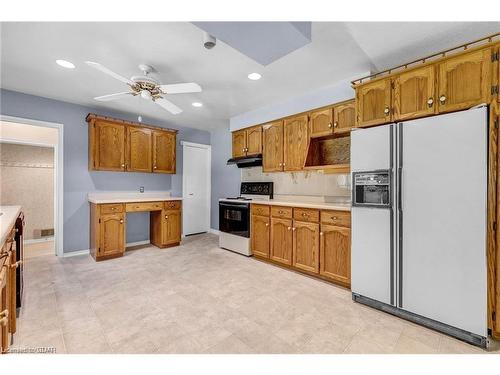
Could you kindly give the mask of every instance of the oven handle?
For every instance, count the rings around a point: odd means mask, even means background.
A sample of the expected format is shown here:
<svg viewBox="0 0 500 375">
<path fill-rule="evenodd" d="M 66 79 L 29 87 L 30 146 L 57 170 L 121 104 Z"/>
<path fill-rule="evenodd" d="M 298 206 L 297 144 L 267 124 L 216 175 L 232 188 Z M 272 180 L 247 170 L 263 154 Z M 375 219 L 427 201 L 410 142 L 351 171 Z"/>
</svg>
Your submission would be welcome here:
<svg viewBox="0 0 500 375">
<path fill-rule="evenodd" d="M 238 208 L 248 209 L 249 207 L 249 205 L 245 203 L 241 204 L 237 203 L 224 203 L 220 202 L 219 205 L 221 207 Z"/>
</svg>

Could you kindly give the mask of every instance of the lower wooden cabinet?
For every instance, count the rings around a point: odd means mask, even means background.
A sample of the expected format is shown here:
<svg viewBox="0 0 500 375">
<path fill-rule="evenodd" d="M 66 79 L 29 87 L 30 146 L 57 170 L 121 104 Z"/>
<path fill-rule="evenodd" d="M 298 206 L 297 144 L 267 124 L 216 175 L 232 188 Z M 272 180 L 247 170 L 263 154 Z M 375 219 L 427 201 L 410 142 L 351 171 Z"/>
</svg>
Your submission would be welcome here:
<svg viewBox="0 0 500 375">
<path fill-rule="evenodd" d="M 271 220 L 271 234 L 270 259 L 277 262 L 288 265 L 292 265 L 292 248 L 293 244 L 292 225 L 292 219 L 273 218 Z"/>
<path fill-rule="evenodd" d="M 175 244 L 179 244 L 181 239 L 181 210 L 167 210 L 163 212 L 162 234 L 163 236 L 163 245 L 167 246 Z"/>
<path fill-rule="evenodd" d="M 253 254 L 265 258 L 269 258 L 270 238 L 270 218 L 267 216 L 262 216 L 251 214 L 251 247 Z"/>
<path fill-rule="evenodd" d="M 317 273 L 319 270 L 319 236 L 320 232 L 319 228 L 319 224 L 306 222 L 294 221 L 293 224 L 293 266 L 306 271 Z"/>
<path fill-rule="evenodd" d="M 320 243 L 320 275 L 350 286 L 351 264 L 351 241 L 350 237 L 351 235 L 350 228 L 337 227 L 337 226 L 321 224 Z"/>
<path fill-rule="evenodd" d="M 125 250 L 125 230 L 126 226 L 125 221 L 125 213 L 119 213 L 117 214 L 109 214 L 100 216 L 99 221 L 99 246 L 97 251 L 98 257 L 109 257 L 117 255 L 122 255 Z"/>
</svg>

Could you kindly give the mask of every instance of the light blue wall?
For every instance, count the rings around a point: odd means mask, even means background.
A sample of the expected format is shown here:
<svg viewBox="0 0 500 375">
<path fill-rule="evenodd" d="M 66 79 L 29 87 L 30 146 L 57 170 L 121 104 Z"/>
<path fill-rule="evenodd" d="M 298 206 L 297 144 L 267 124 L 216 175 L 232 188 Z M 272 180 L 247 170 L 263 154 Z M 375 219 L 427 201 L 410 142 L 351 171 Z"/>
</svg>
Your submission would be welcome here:
<svg viewBox="0 0 500 375">
<path fill-rule="evenodd" d="M 211 208 L 211 228 L 215 229 L 219 229 L 219 214 L 218 203 L 219 199 L 239 195 L 241 176 L 240 170 L 234 165 L 227 165 L 226 163 L 229 158 L 231 158 L 232 148 L 231 134 L 228 129 L 211 131 L 212 159 L 211 177 L 212 181 L 211 192 L 212 197 Z"/>
<path fill-rule="evenodd" d="M 169 175 L 145 173 L 93 172 L 88 170 L 88 128 L 85 119 L 86 115 L 91 112 L 132 121 L 136 120 L 136 116 L 132 114 L 122 113 L 87 107 L 2 89 L 0 93 L 0 114 L 64 124 L 64 251 L 68 252 L 89 249 L 89 206 L 87 200 L 88 191 L 105 190 L 138 190 L 139 186 L 144 186 L 146 190 L 172 190 L 172 195 L 181 195 L 182 189 L 182 156 L 180 141 L 184 140 L 199 143 L 210 144 L 210 133 L 206 131 L 188 128 L 181 128 L 172 123 L 160 122 L 144 117 L 144 122 L 179 130 L 177 141 L 177 175 Z M 127 242 L 141 241 L 149 238 L 149 218 L 147 213 L 128 214 L 127 233 Z"/>
</svg>

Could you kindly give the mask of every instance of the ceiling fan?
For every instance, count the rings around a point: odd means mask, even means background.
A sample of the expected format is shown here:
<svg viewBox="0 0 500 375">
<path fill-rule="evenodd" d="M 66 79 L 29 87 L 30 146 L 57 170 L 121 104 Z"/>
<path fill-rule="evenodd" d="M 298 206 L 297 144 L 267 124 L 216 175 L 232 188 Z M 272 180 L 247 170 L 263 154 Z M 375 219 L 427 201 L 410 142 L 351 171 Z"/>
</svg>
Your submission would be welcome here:
<svg viewBox="0 0 500 375">
<path fill-rule="evenodd" d="M 140 64 L 138 68 L 142 71 L 142 75 L 133 76 L 129 79 L 122 76 L 114 72 L 102 65 L 96 62 L 86 61 L 87 65 L 104 73 L 130 86 L 129 91 L 95 97 L 94 99 L 98 101 L 111 101 L 130 96 L 135 96 L 139 95 L 144 99 L 153 101 L 174 115 L 183 112 L 180 108 L 165 98 L 166 95 L 175 94 L 201 92 L 202 88 L 196 83 L 161 84 L 149 75 L 154 69 L 150 66 L 145 64 Z"/>
</svg>

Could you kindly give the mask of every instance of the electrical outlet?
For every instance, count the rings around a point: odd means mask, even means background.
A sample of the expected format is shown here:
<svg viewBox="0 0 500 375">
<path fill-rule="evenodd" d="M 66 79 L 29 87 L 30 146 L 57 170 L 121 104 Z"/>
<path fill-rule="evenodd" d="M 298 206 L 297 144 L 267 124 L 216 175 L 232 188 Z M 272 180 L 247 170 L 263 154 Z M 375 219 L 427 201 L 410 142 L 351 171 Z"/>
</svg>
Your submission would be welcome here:
<svg viewBox="0 0 500 375">
<path fill-rule="evenodd" d="M 140 186 L 139 191 L 141 192 L 139 193 L 144 193 L 144 186 Z"/>
</svg>

